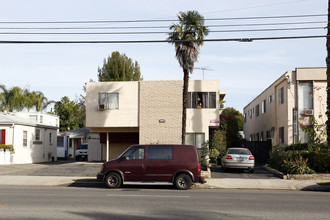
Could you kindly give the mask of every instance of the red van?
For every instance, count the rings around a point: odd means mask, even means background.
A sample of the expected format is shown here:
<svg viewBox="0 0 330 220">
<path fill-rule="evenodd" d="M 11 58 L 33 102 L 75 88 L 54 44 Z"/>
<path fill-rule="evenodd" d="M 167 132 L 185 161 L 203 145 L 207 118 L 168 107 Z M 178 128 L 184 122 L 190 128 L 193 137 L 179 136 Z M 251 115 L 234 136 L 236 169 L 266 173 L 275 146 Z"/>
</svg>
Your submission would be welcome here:
<svg viewBox="0 0 330 220">
<path fill-rule="evenodd" d="M 104 163 L 101 168 L 101 172 L 97 174 L 97 179 L 100 181 L 104 181 L 109 188 L 118 188 L 125 182 L 167 182 L 172 183 L 179 189 L 185 190 L 190 188 L 193 183 L 196 182 L 205 183 L 204 179 L 201 174 L 199 159 L 196 146 L 186 145 L 133 145 L 126 150 L 116 159 Z"/>
</svg>

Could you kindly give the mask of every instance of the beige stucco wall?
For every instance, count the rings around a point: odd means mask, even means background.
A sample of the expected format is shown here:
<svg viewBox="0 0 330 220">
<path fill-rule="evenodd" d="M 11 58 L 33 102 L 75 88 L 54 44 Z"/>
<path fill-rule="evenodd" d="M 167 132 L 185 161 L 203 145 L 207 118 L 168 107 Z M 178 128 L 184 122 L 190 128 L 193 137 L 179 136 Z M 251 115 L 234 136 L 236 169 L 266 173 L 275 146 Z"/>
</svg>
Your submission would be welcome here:
<svg viewBox="0 0 330 220">
<path fill-rule="evenodd" d="M 219 108 L 219 80 L 190 80 L 189 85 L 188 92 L 216 92 L 216 108 L 210 109 L 197 109 L 187 108 L 187 114 L 186 133 L 205 133 L 205 141 L 209 140 L 209 131 L 210 121 L 215 120 L 219 120 L 220 111 Z"/>
<path fill-rule="evenodd" d="M 140 109 L 139 113 L 140 129 L 139 127 L 140 144 L 160 143 L 161 144 L 170 143 L 177 144 L 181 143 L 181 132 L 182 98 L 182 81 L 140 81 Z"/>
<path fill-rule="evenodd" d="M 246 121 L 244 124 L 244 131 L 246 139 L 250 141 L 250 135 L 262 132 L 265 132 L 273 127 L 275 128 L 274 136 L 272 138 L 272 145 L 280 145 L 279 140 L 279 128 L 284 126 L 284 144 L 288 145 L 300 141 L 297 136 L 293 141 L 293 110 L 298 104 L 299 98 L 297 94 L 298 92 L 298 86 L 299 82 L 309 81 L 313 81 L 313 101 L 314 117 L 318 119 L 319 124 L 324 124 L 326 120 L 325 112 L 326 108 L 326 68 L 298 68 L 294 71 L 289 71 L 281 76 L 264 91 L 248 104 L 244 109 L 244 113 L 246 113 Z M 251 119 L 248 115 L 248 111 L 254 108 L 258 103 L 260 107 L 260 113 L 259 117 L 256 117 L 254 112 Z M 298 134 L 299 132 L 299 124 L 301 123 L 306 124 L 309 117 L 304 115 L 298 114 Z M 279 105 L 278 91 L 282 86 L 284 89 L 284 103 Z M 261 109 L 261 101 L 267 98 L 267 105 L 266 114 L 262 116 Z M 268 98 L 271 94 L 275 94 L 275 101 L 270 104 L 269 105 Z M 298 113 L 302 111 L 298 109 Z M 317 116 L 322 115 L 320 118 Z"/>
<path fill-rule="evenodd" d="M 86 90 L 86 126 L 91 128 L 91 132 L 94 131 L 93 128 L 116 127 L 138 127 L 138 92 L 139 82 L 91 82 L 87 83 Z M 119 93 L 119 109 L 109 110 L 98 110 L 98 104 L 99 93 L 103 92 L 112 93 Z"/>
</svg>

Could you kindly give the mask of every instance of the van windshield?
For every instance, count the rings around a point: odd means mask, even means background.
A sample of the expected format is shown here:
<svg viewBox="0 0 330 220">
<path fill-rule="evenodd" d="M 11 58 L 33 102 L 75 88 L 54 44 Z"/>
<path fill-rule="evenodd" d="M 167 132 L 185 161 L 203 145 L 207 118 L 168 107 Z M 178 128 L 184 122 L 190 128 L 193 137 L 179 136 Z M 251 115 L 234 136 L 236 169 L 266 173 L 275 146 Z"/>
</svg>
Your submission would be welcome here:
<svg viewBox="0 0 330 220">
<path fill-rule="evenodd" d="M 87 144 L 84 144 L 80 145 L 79 149 L 88 149 L 88 145 Z"/>
</svg>

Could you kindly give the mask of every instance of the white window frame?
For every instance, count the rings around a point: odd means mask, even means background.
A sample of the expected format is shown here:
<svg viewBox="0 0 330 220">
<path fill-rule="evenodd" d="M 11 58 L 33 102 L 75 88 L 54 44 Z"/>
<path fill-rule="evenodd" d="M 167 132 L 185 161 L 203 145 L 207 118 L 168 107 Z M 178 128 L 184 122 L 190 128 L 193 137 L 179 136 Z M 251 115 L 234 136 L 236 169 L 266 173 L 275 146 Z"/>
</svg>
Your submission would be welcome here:
<svg viewBox="0 0 330 220">
<path fill-rule="evenodd" d="M 103 93 L 99 93 L 99 109 L 101 105 L 102 107 L 103 105 L 104 109 L 110 110 L 114 110 L 119 109 L 119 93 L 111 93 L 101 92 Z"/>
<path fill-rule="evenodd" d="M 27 131 L 25 130 L 23 130 L 23 147 L 27 147 Z"/>
<path fill-rule="evenodd" d="M 40 129 L 36 129 L 35 132 L 35 139 L 36 141 L 40 141 L 41 139 L 41 130 Z"/>
</svg>

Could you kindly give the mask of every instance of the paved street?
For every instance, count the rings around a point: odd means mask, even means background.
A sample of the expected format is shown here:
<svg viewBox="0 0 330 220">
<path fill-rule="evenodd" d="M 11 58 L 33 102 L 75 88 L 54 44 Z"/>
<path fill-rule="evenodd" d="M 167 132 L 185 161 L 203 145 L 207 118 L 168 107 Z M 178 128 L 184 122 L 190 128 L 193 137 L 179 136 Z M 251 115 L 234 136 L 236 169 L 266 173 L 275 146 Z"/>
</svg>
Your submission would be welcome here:
<svg viewBox="0 0 330 220">
<path fill-rule="evenodd" d="M 329 204 L 330 194 L 317 192 L 253 190 L 194 190 L 182 191 L 164 188 L 155 189 L 147 188 L 126 188 L 113 190 L 101 188 L 44 187 L 10 186 L 0 186 L 0 207 L 1 219 L 329 219 L 330 213 Z"/>
</svg>

